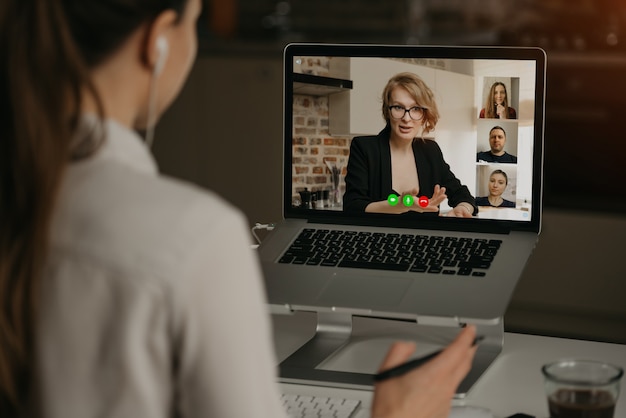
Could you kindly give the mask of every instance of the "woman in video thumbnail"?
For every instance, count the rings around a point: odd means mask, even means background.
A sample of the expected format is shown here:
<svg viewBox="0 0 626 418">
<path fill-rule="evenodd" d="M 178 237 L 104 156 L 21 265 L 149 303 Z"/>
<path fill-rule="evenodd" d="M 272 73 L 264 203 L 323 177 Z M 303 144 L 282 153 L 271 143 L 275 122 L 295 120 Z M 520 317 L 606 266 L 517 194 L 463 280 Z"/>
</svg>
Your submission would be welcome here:
<svg viewBox="0 0 626 418">
<path fill-rule="evenodd" d="M 479 206 L 487 206 L 503 208 L 514 208 L 515 204 L 514 202 L 501 198 L 508 184 L 508 176 L 504 171 L 497 169 L 492 172 L 489 179 L 489 183 L 488 187 L 489 191 L 489 195 L 484 197 L 476 197 L 476 204 Z"/>
<path fill-rule="evenodd" d="M 439 115 L 433 92 L 416 74 L 406 72 L 392 76 L 384 89 L 382 99 L 382 114 L 387 126 L 377 135 L 356 137 L 352 140 L 346 178 L 346 191 L 344 195 L 344 210 L 355 212 L 399 213 L 412 212 L 425 212 L 438 213 L 440 204 L 447 198 L 452 210 L 446 215 L 460 217 L 471 217 L 477 213 L 474 199 L 467 188 L 457 179 L 444 159 L 441 150 L 435 141 L 422 137 L 435 128 Z M 387 197 L 391 195 L 416 197 L 412 205 L 391 204 Z M 429 198 L 427 205 L 416 196 Z"/>
<path fill-rule="evenodd" d="M 511 119 L 516 119 L 517 117 L 516 110 L 508 105 L 509 100 L 505 84 L 498 81 L 493 83 L 487 96 L 485 101 L 485 105 L 483 109 L 481 109 L 479 117 L 482 118 Z"/>
</svg>

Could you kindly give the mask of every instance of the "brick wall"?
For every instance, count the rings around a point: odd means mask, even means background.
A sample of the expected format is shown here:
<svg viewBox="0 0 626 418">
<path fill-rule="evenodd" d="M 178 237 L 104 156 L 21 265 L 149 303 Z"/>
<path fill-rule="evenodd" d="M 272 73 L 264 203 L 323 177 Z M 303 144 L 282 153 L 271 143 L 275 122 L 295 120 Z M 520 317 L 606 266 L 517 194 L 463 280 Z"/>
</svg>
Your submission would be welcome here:
<svg viewBox="0 0 626 418">
<path fill-rule="evenodd" d="M 351 137 L 330 136 L 328 128 L 328 96 L 316 96 L 295 95 L 294 100 L 293 152 L 294 175 L 292 181 L 292 194 L 295 198 L 299 198 L 299 192 L 306 188 L 310 191 L 331 190 L 333 186 L 331 178 L 331 173 L 325 161 L 341 168 L 340 189 L 340 195 L 345 191 L 345 177 Z"/>
<path fill-rule="evenodd" d="M 341 170 L 338 195 L 342 196 L 345 191 L 345 177 L 349 154 L 351 137 L 341 136 L 330 136 L 328 129 L 328 96 L 293 95 L 293 155 L 294 175 L 292 179 L 292 195 L 295 200 L 299 200 L 300 196 L 299 192 L 306 188 L 310 191 L 329 190 L 331 197 L 334 187 L 331 174 L 327 162 L 332 166 L 337 167 Z M 322 57 L 303 57 L 297 71 L 307 74 L 323 76 L 330 76 L 330 58 Z"/>
<path fill-rule="evenodd" d="M 329 190 L 333 188 L 331 173 L 326 162 L 341 169 L 340 184 L 340 196 L 345 190 L 345 177 L 351 137 L 347 136 L 330 136 L 329 131 L 329 100 L 327 96 L 294 95 L 293 112 L 293 157 L 294 171 L 292 181 L 292 195 L 295 200 L 300 198 L 299 192 L 306 188 L 310 191 Z M 329 76 L 330 59 L 322 57 L 303 59 L 299 70 L 303 73 L 324 76 Z"/>
</svg>

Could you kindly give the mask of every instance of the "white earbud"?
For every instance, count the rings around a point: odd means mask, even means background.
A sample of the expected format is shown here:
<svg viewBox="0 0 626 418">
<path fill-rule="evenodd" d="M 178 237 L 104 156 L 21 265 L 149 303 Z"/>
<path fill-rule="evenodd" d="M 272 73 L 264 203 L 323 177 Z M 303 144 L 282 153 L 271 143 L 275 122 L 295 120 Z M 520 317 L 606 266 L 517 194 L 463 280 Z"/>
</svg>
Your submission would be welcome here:
<svg viewBox="0 0 626 418">
<path fill-rule="evenodd" d="M 152 145 L 154 133 L 154 127 L 157 115 L 156 107 L 157 105 L 157 84 L 156 80 L 159 76 L 163 69 L 169 53 L 169 45 L 167 39 L 163 36 L 159 36 L 156 41 L 156 48 L 157 58 L 153 69 L 153 73 L 150 82 L 148 103 L 146 131 L 145 139 L 149 149 Z"/>
<path fill-rule="evenodd" d="M 167 39 L 163 36 L 157 37 L 156 44 L 157 54 L 158 54 L 154 69 L 154 76 L 159 75 L 163 69 L 168 56 L 169 50 L 169 45 Z"/>
</svg>

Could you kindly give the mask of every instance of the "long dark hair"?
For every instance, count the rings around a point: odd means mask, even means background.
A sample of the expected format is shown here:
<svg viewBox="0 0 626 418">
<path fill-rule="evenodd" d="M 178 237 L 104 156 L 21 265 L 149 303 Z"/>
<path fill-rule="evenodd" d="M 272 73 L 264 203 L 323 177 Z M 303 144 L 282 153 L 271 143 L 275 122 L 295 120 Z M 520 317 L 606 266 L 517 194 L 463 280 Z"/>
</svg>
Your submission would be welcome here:
<svg viewBox="0 0 626 418">
<path fill-rule="evenodd" d="M 505 108 L 505 114 L 508 119 L 509 109 L 508 100 L 509 100 L 507 91 L 506 86 L 503 82 L 497 81 L 492 84 L 490 88 L 488 96 L 485 99 L 485 103 L 484 107 L 485 111 L 485 118 L 498 118 L 495 108 L 496 107 L 494 103 L 495 90 L 497 86 L 502 86 L 505 94 L 505 98 L 503 104 Z"/>
<path fill-rule="evenodd" d="M 90 70 L 101 62 L 127 39 L 129 35 L 143 23 L 149 22 L 166 9 L 173 9 L 181 16 L 187 0 L 1 0 L 0 5 L 0 351 L 0 416 L 18 416 L 23 414 L 33 389 L 32 383 L 36 362 L 35 354 L 36 340 L 34 332 L 37 323 L 39 287 L 46 260 L 50 225 L 56 198 L 66 167 L 71 160 L 87 157 L 97 150 L 98 141 L 90 141 L 89 145 L 72 143 L 80 116 L 81 98 L 85 91 L 92 95 L 102 115 L 99 97 L 90 79 Z"/>
</svg>

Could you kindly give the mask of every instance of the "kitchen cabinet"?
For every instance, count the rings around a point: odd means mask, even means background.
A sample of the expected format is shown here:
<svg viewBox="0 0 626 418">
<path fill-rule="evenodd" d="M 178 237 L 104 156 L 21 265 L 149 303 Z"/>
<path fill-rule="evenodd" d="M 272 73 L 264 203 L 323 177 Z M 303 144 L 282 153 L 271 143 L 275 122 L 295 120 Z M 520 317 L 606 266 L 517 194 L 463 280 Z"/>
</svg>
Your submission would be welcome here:
<svg viewBox="0 0 626 418">
<path fill-rule="evenodd" d="M 351 90 L 353 85 L 352 81 L 338 78 L 298 73 L 293 73 L 293 94 L 316 96 L 325 96 Z"/>
<path fill-rule="evenodd" d="M 351 58 L 346 78 L 352 80 L 353 86 L 351 90 L 329 96 L 329 129 L 331 135 L 366 135 L 377 134 L 384 126 L 385 122 L 382 115 L 382 92 L 388 80 L 397 73 L 408 71 L 419 75 L 434 92 L 442 115 L 448 107 L 455 112 L 459 112 L 458 104 L 449 98 L 444 98 L 440 93 L 457 92 L 457 97 L 473 97 L 474 85 L 473 78 L 469 75 L 447 69 L 440 61 L 430 65 L 421 65 L 400 60 L 362 57 L 360 58 Z M 474 110 L 474 105 L 461 110 L 463 122 L 463 127 L 467 128 L 472 122 L 470 116 Z M 458 119 L 456 115 L 450 118 Z"/>
</svg>

